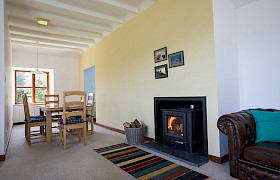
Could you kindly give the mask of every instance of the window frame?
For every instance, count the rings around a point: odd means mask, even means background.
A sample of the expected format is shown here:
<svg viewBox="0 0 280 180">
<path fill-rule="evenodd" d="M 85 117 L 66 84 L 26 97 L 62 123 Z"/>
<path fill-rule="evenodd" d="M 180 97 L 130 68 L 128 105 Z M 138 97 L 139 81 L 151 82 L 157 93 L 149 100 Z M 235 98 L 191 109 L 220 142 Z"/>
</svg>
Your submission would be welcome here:
<svg viewBox="0 0 280 180">
<path fill-rule="evenodd" d="M 32 90 L 32 102 L 30 103 L 37 104 L 44 104 L 44 102 L 36 102 L 36 89 L 41 88 L 46 88 L 47 90 L 46 94 L 49 94 L 49 88 L 50 90 L 49 81 L 49 72 L 45 71 L 43 71 L 47 76 L 47 86 L 42 86 L 36 87 L 36 82 L 35 75 L 37 74 L 32 74 L 33 71 L 29 70 L 15 70 L 15 74 L 14 78 L 15 82 L 15 104 L 23 104 L 23 102 L 17 102 L 17 88 L 31 88 Z M 31 81 L 32 86 L 17 86 L 17 76 L 16 76 L 18 72 L 30 72 L 32 76 L 32 83 Z"/>
</svg>

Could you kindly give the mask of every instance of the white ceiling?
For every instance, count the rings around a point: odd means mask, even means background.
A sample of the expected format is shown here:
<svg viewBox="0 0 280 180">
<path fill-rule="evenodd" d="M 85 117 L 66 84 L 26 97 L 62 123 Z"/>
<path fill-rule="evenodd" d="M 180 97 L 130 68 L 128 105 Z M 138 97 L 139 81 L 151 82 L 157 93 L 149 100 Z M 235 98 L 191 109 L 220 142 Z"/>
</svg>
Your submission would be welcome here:
<svg viewBox="0 0 280 180">
<path fill-rule="evenodd" d="M 28 45 L 35 46 L 38 41 L 40 48 L 52 48 L 70 51 L 82 52 L 86 50 L 121 26 L 129 20 L 153 4 L 157 0 L 6 0 L 7 10 L 11 40 L 13 48 L 19 48 L 23 45 Z M 49 19 L 50 21 L 49 25 L 47 26 L 38 25 L 36 22 L 37 17 Z"/>
<path fill-rule="evenodd" d="M 134 17 L 153 4 L 157 0 L 6 0 L 9 25 L 12 45 L 14 51 L 31 51 L 36 52 L 36 42 L 39 42 L 40 49 L 45 49 L 40 52 L 48 52 L 52 49 L 55 49 L 54 54 L 61 54 L 57 51 L 62 50 L 67 52 L 71 51 L 76 53 L 80 53 L 86 50 L 120 27 L 129 20 Z M 231 0 L 235 7 L 238 8 L 258 0 Z M 36 22 L 37 17 L 49 19 L 50 21 L 49 25 L 47 26 L 38 25 Z"/>
</svg>

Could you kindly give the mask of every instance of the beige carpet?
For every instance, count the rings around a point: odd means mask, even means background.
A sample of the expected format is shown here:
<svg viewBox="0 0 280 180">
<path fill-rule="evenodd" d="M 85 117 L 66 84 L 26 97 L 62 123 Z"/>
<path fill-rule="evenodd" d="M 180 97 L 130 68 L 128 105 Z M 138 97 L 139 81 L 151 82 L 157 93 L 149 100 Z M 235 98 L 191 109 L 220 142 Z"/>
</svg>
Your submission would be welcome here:
<svg viewBox="0 0 280 180">
<path fill-rule="evenodd" d="M 84 180 L 85 179 L 101 180 L 105 179 L 124 180 L 134 179 L 134 178 L 94 151 L 93 149 L 120 143 L 127 141 L 124 135 L 110 131 L 100 127 L 96 126 L 94 135 L 88 135 L 87 146 L 83 146 L 83 143 L 77 141 L 76 137 L 70 137 L 67 142 L 68 150 L 63 150 L 62 146 L 60 146 L 58 136 L 54 136 L 52 145 L 45 142 L 32 143 L 31 146 L 28 146 L 24 137 L 24 125 L 13 126 L 13 129 L 11 139 L 7 155 L 6 156 L 6 161 L 0 163 L 0 179 L 7 180 L 22 179 L 20 180 L 41 179 L 51 180 L 54 179 L 79 179 Z M 214 179 L 219 179 L 223 180 L 228 179 L 234 179 L 229 176 L 228 162 L 222 165 L 210 162 L 198 168 L 186 164 L 154 152 L 148 149 L 138 146 L 140 148 L 179 164 L 204 174 Z"/>
</svg>

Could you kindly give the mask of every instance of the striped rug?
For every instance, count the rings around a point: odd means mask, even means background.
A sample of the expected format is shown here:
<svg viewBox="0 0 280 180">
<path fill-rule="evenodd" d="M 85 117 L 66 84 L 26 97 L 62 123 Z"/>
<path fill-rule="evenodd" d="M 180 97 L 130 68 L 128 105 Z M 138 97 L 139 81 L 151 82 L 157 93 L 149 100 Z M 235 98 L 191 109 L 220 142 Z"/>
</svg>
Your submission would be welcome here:
<svg viewBox="0 0 280 180">
<path fill-rule="evenodd" d="M 159 179 L 168 180 L 178 179 L 183 180 L 200 180 L 211 179 L 204 175 L 197 172 L 184 167 L 152 154 L 130 145 L 123 143 L 121 144 L 114 145 L 94 150 L 97 152 L 131 175 L 138 179 L 150 179 L 155 180 Z"/>
</svg>

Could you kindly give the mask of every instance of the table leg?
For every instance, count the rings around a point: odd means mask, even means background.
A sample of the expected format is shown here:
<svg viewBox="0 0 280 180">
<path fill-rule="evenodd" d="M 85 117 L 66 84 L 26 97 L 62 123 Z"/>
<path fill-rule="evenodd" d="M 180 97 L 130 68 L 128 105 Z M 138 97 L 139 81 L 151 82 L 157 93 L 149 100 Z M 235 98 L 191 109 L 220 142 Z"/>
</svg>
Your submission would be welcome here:
<svg viewBox="0 0 280 180">
<path fill-rule="evenodd" d="M 48 143 L 52 143 L 52 119 L 51 112 L 47 112 L 46 115 L 46 131 L 47 141 Z"/>
</svg>

